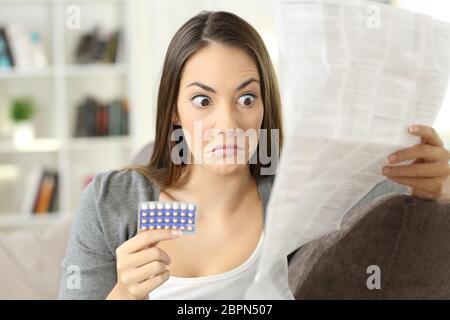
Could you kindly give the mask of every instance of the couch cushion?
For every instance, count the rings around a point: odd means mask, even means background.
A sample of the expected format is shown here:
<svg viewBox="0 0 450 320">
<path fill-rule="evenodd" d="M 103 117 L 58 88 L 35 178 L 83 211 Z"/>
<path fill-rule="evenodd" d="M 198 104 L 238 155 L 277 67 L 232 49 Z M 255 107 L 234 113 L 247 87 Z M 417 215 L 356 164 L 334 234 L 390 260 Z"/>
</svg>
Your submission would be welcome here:
<svg viewBox="0 0 450 320">
<path fill-rule="evenodd" d="M 61 264 L 65 251 L 72 217 L 64 217 L 54 222 L 47 227 L 22 230 L 0 235 L 0 299 L 56 299 L 61 275 Z"/>
<path fill-rule="evenodd" d="M 341 229 L 302 247 L 291 257 L 289 267 L 289 283 L 296 299 L 450 299 L 450 203 L 421 200 L 412 196 L 390 194 L 380 198 L 368 205 L 351 211 L 342 222 Z M 380 268 L 381 289 L 368 289 L 367 280 L 373 273 L 368 273 L 367 268 L 373 264 Z"/>
</svg>

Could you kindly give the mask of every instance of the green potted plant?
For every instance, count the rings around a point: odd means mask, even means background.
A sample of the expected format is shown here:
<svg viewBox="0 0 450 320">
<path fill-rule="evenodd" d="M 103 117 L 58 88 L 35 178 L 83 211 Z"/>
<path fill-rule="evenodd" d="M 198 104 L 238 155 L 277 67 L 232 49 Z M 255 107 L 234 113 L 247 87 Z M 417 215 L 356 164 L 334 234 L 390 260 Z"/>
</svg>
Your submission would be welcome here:
<svg viewBox="0 0 450 320">
<path fill-rule="evenodd" d="M 32 142 L 34 138 L 34 126 L 32 120 L 35 110 L 35 106 L 31 98 L 27 97 L 20 97 L 13 100 L 10 111 L 10 115 L 12 120 L 14 124 L 13 135 L 13 141 L 16 146 L 23 146 L 28 144 Z"/>
</svg>

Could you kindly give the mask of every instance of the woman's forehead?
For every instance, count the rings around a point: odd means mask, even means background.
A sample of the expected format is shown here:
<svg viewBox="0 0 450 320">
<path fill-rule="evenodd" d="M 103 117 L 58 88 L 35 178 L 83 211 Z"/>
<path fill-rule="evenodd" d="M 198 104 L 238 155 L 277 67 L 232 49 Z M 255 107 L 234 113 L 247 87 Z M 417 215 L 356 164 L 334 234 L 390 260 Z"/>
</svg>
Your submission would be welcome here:
<svg viewBox="0 0 450 320">
<path fill-rule="evenodd" d="M 259 81 L 259 75 L 257 67 L 254 61 L 245 51 L 241 49 L 220 44 L 212 44 L 201 49 L 190 57 L 185 64 L 181 81 L 185 83 L 191 81 L 209 82 L 210 84 L 225 81 L 230 82 L 234 85 L 238 82 L 250 77 L 255 78 Z"/>
</svg>

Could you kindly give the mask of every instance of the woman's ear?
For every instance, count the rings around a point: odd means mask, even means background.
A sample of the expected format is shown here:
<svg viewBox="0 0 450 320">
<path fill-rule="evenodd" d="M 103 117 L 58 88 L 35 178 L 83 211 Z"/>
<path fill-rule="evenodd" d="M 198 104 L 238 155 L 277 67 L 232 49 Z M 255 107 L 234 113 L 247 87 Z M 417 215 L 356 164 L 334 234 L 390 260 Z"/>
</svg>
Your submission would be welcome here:
<svg viewBox="0 0 450 320">
<path fill-rule="evenodd" d="M 177 114 L 177 111 L 174 111 L 172 115 L 172 122 L 174 125 L 181 126 L 181 124 L 179 120 L 179 118 Z"/>
</svg>

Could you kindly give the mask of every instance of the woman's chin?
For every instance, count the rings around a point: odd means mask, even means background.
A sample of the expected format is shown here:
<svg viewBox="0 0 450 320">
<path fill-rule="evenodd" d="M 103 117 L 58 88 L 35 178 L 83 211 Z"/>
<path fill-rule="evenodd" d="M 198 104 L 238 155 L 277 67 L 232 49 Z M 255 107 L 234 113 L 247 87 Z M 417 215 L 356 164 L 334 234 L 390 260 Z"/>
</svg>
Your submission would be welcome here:
<svg viewBox="0 0 450 320">
<path fill-rule="evenodd" d="M 248 165 L 245 163 L 231 163 L 223 161 L 224 162 L 208 163 L 203 163 L 202 166 L 205 170 L 215 175 L 222 176 L 228 176 L 237 174 L 242 172 L 246 169 Z"/>
<path fill-rule="evenodd" d="M 244 172 L 248 167 L 248 154 L 242 150 L 238 152 L 231 153 L 223 153 L 213 152 L 205 153 L 198 157 L 194 157 L 194 163 L 198 164 L 205 170 L 212 174 L 220 176 L 228 176 L 238 174 Z"/>
</svg>

